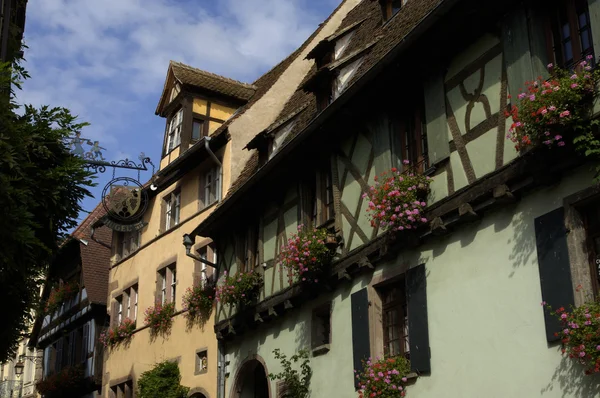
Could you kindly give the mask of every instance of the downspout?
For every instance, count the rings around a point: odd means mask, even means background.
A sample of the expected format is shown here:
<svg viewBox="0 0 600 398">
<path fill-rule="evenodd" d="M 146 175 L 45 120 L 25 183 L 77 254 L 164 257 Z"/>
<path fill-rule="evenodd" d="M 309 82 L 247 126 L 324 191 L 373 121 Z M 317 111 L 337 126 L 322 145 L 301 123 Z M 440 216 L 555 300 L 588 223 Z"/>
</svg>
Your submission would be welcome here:
<svg viewBox="0 0 600 398">
<path fill-rule="evenodd" d="M 218 341 L 218 359 L 217 390 L 217 398 L 225 398 L 225 376 L 226 372 L 225 353 L 225 345 L 223 341 Z M 208 136 L 204 137 L 205 148 L 214 161 L 218 166 L 220 170 L 219 173 L 219 189 L 218 202 L 221 202 L 223 195 L 222 189 L 223 185 L 223 166 L 222 164 L 212 150 L 210 149 L 209 144 L 211 140 L 211 137 Z"/>
<path fill-rule="evenodd" d="M 218 341 L 218 379 L 217 394 L 217 398 L 225 398 L 225 380 L 226 368 L 227 364 L 225 362 L 225 343 L 222 341 Z"/>
<path fill-rule="evenodd" d="M 219 179 L 219 187 L 218 185 L 219 191 L 218 202 L 221 202 L 223 194 L 222 190 L 223 184 L 223 166 L 222 164 L 212 150 L 210 149 L 209 144 L 212 138 L 208 136 L 207 135 L 204 139 L 205 144 L 205 148 L 214 161 L 218 166 L 220 170 L 219 173 L 220 174 Z"/>
</svg>

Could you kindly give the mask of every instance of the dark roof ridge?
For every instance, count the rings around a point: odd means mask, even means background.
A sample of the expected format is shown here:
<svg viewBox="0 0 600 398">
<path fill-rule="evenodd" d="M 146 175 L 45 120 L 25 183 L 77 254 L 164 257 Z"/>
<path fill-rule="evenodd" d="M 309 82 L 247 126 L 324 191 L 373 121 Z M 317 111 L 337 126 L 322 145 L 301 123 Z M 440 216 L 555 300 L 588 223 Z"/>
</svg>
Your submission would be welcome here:
<svg viewBox="0 0 600 398">
<path fill-rule="evenodd" d="M 188 65 L 178 61 L 171 60 L 169 65 L 175 65 L 180 67 L 185 68 L 193 72 L 202 74 L 208 77 L 219 79 L 226 82 L 240 85 L 250 89 L 256 89 L 256 87 L 252 84 L 247 83 L 224 76 Z"/>
</svg>

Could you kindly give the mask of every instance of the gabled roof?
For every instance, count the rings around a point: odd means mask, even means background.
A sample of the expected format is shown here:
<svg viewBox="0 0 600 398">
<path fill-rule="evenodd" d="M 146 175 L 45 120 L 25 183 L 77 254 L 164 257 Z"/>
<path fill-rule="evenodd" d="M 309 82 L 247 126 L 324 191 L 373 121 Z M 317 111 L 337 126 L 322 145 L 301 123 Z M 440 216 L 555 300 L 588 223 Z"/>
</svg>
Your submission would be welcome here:
<svg viewBox="0 0 600 398">
<path fill-rule="evenodd" d="M 107 213 L 101 202 L 71 234 L 73 238 L 79 241 L 83 281 L 90 303 L 105 305 L 107 301 L 108 275 L 110 264 L 111 249 L 97 242 L 102 242 L 107 245 L 111 244 L 112 236 L 112 232 L 108 227 L 103 226 L 94 231 L 94 241 L 92 238 L 92 228 L 95 223 L 103 217 Z"/>
<path fill-rule="evenodd" d="M 292 144 L 303 136 L 317 129 L 337 109 L 344 104 L 362 87 L 377 75 L 378 71 L 391 61 L 416 38 L 430 27 L 434 20 L 433 15 L 445 12 L 459 0 L 410 0 L 394 16 L 384 23 L 379 2 L 364 0 L 349 12 L 333 37 L 341 36 L 340 32 L 351 29 L 354 33 L 351 41 L 345 50 L 345 54 L 362 55 L 362 62 L 347 84 L 344 92 L 323 111 L 319 113 L 314 106 L 312 112 L 307 108 L 299 114 L 299 122 L 294 128 L 294 132 L 288 136 L 281 149 L 262 167 L 258 167 L 258 156 L 252 156 L 242 173 L 232 186 L 228 195 L 194 232 L 203 234 L 238 198 L 246 189 L 240 189 L 246 184 L 251 185 L 272 169 L 291 150 Z M 275 123 L 288 114 L 294 111 L 293 106 L 286 106 Z M 319 71 L 314 66 L 303 81 L 310 81 Z M 330 65 L 325 65 L 322 69 L 330 70 Z M 298 108 L 304 104 L 297 102 Z"/>
<path fill-rule="evenodd" d="M 257 87 L 251 84 L 245 83 L 183 64 L 175 61 L 170 61 L 163 91 L 156 110 L 156 114 L 161 114 L 162 109 L 168 104 L 166 102 L 170 96 L 169 89 L 172 85 L 170 84 L 173 79 L 181 84 L 203 89 L 218 94 L 242 101 L 248 101 L 255 94 Z"/>
</svg>

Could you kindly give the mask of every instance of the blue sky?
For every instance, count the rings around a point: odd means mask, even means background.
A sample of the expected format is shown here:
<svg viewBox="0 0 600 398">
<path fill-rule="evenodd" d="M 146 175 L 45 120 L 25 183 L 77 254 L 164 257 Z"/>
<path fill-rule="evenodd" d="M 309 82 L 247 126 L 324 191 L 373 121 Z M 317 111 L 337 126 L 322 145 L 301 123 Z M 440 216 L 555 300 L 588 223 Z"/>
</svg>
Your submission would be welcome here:
<svg viewBox="0 0 600 398">
<path fill-rule="evenodd" d="M 154 114 L 163 86 L 170 59 L 246 82 L 252 82 L 299 46 L 337 6 L 341 0 L 37 0 L 29 3 L 25 33 L 27 68 L 31 75 L 19 97 L 20 102 L 36 105 L 64 106 L 92 125 L 83 130 L 82 136 L 99 141 L 106 150 L 104 156 L 109 160 L 136 159 L 141 152 L 151 157 L 158 168 L 165 120 Z M 92 192 L 99 199 L 103 186 L 113 176 L 109 170 L 97 179 L 98 185 Z M 90 198 L 84 201 L 84 209 L 91 211 L 99 200 Z M 116 176 L 137 176 L 121 169 Z M 145 172 L 141 177 L 142 182 L 148 180 L 152 174 Z"/>
</svg>

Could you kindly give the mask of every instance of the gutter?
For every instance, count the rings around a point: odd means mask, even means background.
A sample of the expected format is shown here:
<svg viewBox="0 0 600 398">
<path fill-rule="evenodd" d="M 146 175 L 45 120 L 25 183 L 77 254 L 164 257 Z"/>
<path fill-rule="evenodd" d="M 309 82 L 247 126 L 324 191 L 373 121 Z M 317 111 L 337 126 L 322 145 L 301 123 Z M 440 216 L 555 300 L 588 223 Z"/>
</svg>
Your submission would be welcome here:
<svg viewBox="0 0 600 398">
<path fill-rule="evenodd" d="M 220 214 L 229 210 L 239 198 L 281 162 L 294 149 L 311 133 L 320 129 L 333 113 L 350 101 L 356 93 L 369 83 L 388 65 L 395 61 L 396 57 L 404 51 L 424 33 L 428 30 L 430 26 L 460 0 L 440 0 L 439 4 L 424 17 L 413 30 L 409 33 L 378 62 L 365 72 L 363 76 L 349 87 L 328 107 L 324 110 L 305 128 L 303 132 L 294 137 L 288 144 L 281 148 L 275 156 L 261 168 L 227 200 L 213 212 L 193 231 L 191 235 L 199 235 L 206 236 L 206 231 L 210 229 Z"/>
</svg>

